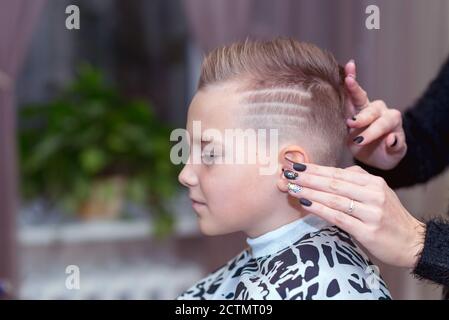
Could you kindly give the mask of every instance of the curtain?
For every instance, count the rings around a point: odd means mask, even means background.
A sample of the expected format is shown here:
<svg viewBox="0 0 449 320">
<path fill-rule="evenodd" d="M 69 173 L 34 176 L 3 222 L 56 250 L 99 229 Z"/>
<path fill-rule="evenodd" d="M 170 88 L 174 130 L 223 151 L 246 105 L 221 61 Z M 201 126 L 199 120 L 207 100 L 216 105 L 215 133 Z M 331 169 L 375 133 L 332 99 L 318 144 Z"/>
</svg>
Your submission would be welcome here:
<svg viewBox="0 0 449 320">
<path fill-rule="evenodd" d="M 17 293 L 17 283 L 18 279 L 17 266 L 16 221 L 16 216 L 18 205 L 17 161 L 15 141 L 16 137 L 15 131 L 16 122 L 14 100 L 14 83 L 26 53 L 26 48 L 38 16 L 46 0 L 0 0 L 0 255 L 0 297 L 14 297 Z"/>
</svg>

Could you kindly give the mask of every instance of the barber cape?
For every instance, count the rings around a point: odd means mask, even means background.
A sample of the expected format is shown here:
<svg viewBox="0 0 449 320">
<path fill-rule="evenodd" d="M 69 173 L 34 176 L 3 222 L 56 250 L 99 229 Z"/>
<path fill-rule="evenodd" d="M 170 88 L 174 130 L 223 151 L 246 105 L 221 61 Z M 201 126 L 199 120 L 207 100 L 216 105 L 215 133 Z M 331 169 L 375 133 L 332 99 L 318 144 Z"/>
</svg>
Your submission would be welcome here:
<svg viewBox="0 0 449 320">
<path fill-rule="evenodd" d="M 198 282 L 178 297 L 178 299 L 236 299 L 240 300 L 257 299 L 368 299 L 391 299 L 389 291 L 379 272 L 378 267 L 374 265 L 353 241 L 347 233 L 315 216 L 309 215 L 255 238 L 247 238 L 248 248 L 227 263 Z"/>
</svg>

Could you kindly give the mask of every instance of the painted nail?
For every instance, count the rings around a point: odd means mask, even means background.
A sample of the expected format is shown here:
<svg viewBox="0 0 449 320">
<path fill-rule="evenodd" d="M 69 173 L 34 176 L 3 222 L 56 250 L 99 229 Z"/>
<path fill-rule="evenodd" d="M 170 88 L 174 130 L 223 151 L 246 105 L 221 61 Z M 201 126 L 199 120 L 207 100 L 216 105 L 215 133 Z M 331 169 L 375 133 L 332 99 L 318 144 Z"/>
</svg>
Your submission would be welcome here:
<svg viewBox="0 0 449 320">
<path fill-rule="evenodd" d="M 360 136 L 357 137 L 352 141 L 358 144 L 360 144 L 364 139 L 364 137 Z"/>
<path fill-rule="evenodd" d="M 298 177 L 298 173 L 294 172 L 290 170 L 284 170 L 284 175 L 287 179 L 294 180 Z"/>
<path fill-rule="evenodd" d="M 306 165 L 299 163 L 294 163 L 293 165 L 293 169 L 297 171 L 301 171 L 301 172 L 306 170 L 307 166 L 306 168 Z"/>
<path fill-rule="evenodd" d="M 397 145 L 398 140 L 396 136 L 395 137 L 394 143 L 389 147 L 393 147 Z"/>
<path fill-rule="evenodd" d="M 292 183 L 288 183 L 287 186 L 290 191 L 294 193 L 297 193 L 301 191 L 302 189 L 302 187 L 298 185 Z"/>
<path fill-rule="evenodd" d="M 308 207 L 312 205 L 312 202 L 310 200 L 303 198 L 302 198 L 299 200 L 300 204 L 301 204 Z"/>
</svg>

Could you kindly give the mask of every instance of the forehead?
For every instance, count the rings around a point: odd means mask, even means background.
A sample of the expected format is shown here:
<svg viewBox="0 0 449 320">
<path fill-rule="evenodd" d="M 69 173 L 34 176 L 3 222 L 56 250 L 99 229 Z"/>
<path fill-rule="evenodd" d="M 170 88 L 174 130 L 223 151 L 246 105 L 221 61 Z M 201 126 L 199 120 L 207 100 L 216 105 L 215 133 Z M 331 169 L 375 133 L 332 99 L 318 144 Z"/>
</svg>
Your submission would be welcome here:
<svg viewBox="0 0 449 320">
<path fill-rule="evenodd" d="M 217 129 L 221 131 L 230 128 L 237 128 L 242 114 L 239 104 L 240 97 L 235 84 L 228 84 L 230 83 L 210 86 L 197 92 L 194 97 L 189 107 L 187 123 L 187 129 L 190 130 L 192 126 L 193 121 L 201 121 L 201 126 L 203 132 L 206 129 Z"/>
</svg>

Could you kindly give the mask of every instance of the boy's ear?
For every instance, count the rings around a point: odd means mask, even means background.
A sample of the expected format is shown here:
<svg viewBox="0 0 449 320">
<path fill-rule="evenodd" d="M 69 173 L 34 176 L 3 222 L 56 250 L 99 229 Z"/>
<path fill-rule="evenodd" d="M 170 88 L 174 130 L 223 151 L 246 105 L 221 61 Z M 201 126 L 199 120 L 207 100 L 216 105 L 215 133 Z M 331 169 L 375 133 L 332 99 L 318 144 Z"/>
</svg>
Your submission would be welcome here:
<svg viewBox="0 0 449 320">
<path fill-rule="evenodd" d="M 302 147 L 295 145 L 291 145 L 282 149 L 279 154 L 279 178 L 277 184 L 279 190 L 283 192 L 287 192 L 287 187 L 288 179 L 284 175 L 284 170 L 289 170 L 294 171 L 293 167 L 293 163 L 303 163 L 310 162 L 310 159 L 308 155 Z"/>
</svg>

